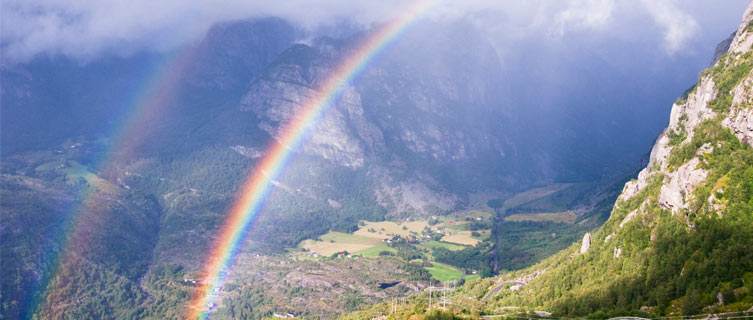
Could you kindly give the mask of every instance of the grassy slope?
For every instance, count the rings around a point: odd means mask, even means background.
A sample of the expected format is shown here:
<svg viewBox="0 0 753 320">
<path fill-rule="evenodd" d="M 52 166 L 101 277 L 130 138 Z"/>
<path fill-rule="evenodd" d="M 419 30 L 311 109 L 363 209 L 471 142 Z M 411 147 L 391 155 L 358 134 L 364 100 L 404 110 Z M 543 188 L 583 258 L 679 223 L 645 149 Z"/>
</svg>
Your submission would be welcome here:
<svg viewBox="0 0 753 320">
<path fill-rule="evenodd" d="M 443 282 L 449 280 L 460 280 L 462 277 L 462 272 L 449 266 L 443 264 L 437 263 L 433 263 L 433 266 L 426 269 L 431 273 L 433 278 Z"/>
<path fill-rule="evenodd" d="M 452 251 L 462 250 L 462 249 L 466 248 L 466 246 L 460 245 L 453 243 L 444 242 L 436 241 L 432 241 L 430 242 L 426 242 L 421 244 L 422 246 L 433 249 L 436 248 L 440 247 L 445 248 Z"/>
</svg>

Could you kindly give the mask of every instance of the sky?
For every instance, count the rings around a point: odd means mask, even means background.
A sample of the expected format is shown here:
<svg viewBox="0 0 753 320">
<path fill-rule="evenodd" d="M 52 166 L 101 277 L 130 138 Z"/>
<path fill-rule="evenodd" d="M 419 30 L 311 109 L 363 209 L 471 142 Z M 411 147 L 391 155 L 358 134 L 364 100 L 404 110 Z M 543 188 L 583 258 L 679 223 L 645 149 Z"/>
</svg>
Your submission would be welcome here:
<svg viewBox="0 0 753 320">
<path fill-rule="evenodd" d="M 222 21 L 271 16 L 281 17 L 305 29 L 314 30 L 341 22 L 344 18 L 364 27 L 387 20 L 399 13 L 406 4 L 405 0 L 371 0 L 363 1 L 341 0 L 291 0 L 269 1 L 227 0 L 222 1 L 208 0 L 189 1 L 179 0 L 3 0 L 0 12 L 0 40 L 4 62 L 23 62 L 39 54 L 60 55 L 83 59 L 92 59 L 104 53 L 115 53 L 125 55 L 145 50 L 165 51 L 200 38 L 211 25 Z M 615 37 L 633 37 L 637 35 L 657 35 L 658 45 L 668 57 L 694 51 L 699 46 L 718 41 L 735 28 L 747 3 L 743 0 L 714 1 L 710 0 L 561 0 L 500 1 L 490 0 L 475 0 L 453 1 L 439 1 L 427 16 L 436 20 L 470 19 L 487 32 L 502 52 L 506 44 L 521 38 L 537 38 L 547 41 L 561 41 L 571 34 L 589 33 L 593 36 L 608 34 Z"/>
<path fill-rule="evenodd" d="M 699 71 L 708 67 L 716 45 L 738 28 L 748 0 L 537 0 L 515 1 L 491 0 L 436 0 L 436 4 L 424 17 L 431 22 L 424 25 L 472 25 L 496 50 L 501 66 L 501 80 L 497 92 L 504 99 L 494 106 L 512 110 L 520 127 L 513 130 L 530 144 L 558 150 L 566 158 L 580 158 L 583 166 L 614 158 L 615 167 L 634 165 L 648 150 L 667 122 L 670 108 L 677 97 L 697 81 Z M 393 18 L 411 4 L 405 0 L 194 0 L 2 0 L 0 11 L 0 67 L 29 61 L 40 56 L 66 56 L 85 63 L 113 55 L 129 57 L 144 52 L 165 52 L 180 46 L 201 41 L 210 27 L 218 22 L 279 16 L 302 30 L 300 43 L 320 35 L 343 35 L 375 26 Z M 582 155 L 576 151 L 594 147 L 602 153 Z"/>
</svg>

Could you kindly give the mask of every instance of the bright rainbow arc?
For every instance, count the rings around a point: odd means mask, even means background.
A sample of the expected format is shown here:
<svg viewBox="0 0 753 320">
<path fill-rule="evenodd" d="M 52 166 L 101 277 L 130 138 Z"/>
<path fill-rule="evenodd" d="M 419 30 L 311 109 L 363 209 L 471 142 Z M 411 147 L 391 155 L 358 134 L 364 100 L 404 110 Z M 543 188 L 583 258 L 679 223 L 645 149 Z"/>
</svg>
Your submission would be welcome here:
<svg viewBox="0 0 753 320">
<path fill-rule="evenodd" d="M 248 229 L 261 210 L 272 186 L 271 182 L 280 176 L 292 153 L 292 149 L 300 144 L 308 131 L 343 92 L 347 85 L 360 75 L 369 63 L 405 30 L 430 8 L 435 0 L 419 0 L 416 4 L 397 19 L 381 28 L 367 38 L 363 44 L 335 69 L 314 98 L 309 101 L 280 132 L 277 143 L 272 146 L 243 185 L 241 194 L 232 207 L 229 216 L 223 225 L 204 270 L 204 278 L 197 296 L 189 308 L 189 319 L 203 318 L 207 316 L 206 307 L 214 302 L 215 297 L 214 293 L 220 289 L 223 283 L 223 275 L 230 265 L 235 252 L 243 240 Z"/>
</svg>

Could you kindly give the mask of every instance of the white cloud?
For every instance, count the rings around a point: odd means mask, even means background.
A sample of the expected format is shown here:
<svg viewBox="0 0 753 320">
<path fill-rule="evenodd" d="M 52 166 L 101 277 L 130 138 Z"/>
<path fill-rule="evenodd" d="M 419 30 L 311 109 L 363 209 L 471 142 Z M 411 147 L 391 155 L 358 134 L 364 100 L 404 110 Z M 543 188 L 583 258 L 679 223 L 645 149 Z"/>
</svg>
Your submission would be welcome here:
<svg viewBox="0 0 753 320">
<path fill-rule="evenodd" d="M 700 31 L 698 24 L 694 18 L 679 8 L 676 0 L 642 0 L 642 3 L 645 7 L 658 26 L 663 29 L 664 46 L 668 53 L 673 54 L 682 49 L 690 39 Z"/>
<path fill-rule="evenodd" d="M 206 0 L 189 1 L 179 0 L 107 0 L 6 0 L 1 2 L 0 19 L 2 33 L 0 38 L 4 59 L 24 59 L 42 52 L 80 57 L 95 56 L 103 51 L 140 50 L 146 48 L 160 50 L 173 47 L 202 35 L 213 24 L 220 21 L 268 16 L 278 16 L 292 21 L 305 27 L 311 27 L 345 17 L 352 18 L 365 23 L 388 19 L 396 13 L 395 9 L 406 5 L 399 0 L 368 1 L 362 2 L 342 0 L 309 1 L 305 0 L 261 1 L 231 0 L 218 1 Z"/>
<path fill-rule="evenodd" d="M 364 25 L 386 20 L 399 13 L 409 3 L 403 0 L 278 0 L 274 1 L 216 0 L 4 0 L 0 2 L 0 46 L 4 60 L 23 60 L 40 53 L 61 54 L 81 58 L 93 57 L 104 52 L 117 52 L 126 53 L 145 49 L 164 50 L 200 37 L 212 24 L 220 21 L 267 16 L 281 17 L 306 28 L 329 24 L 343 18 L 352 19 Z M 605 33 L 617 25 L 625 12 L 639 12 L 656 22 L 656 26 L 636 26 L 635 32 L 655 32 L 651 28 L 660 28 L 663 33 L 665 49 L 670 53 L 678 52 L 700 28 L 691 15 L 679 9 L 676 0 L 644 0 L 640 2 L 608 0 L 578 0 L 556 1 L 538 0 L 518 1 L 478 0 L 439 0 L 431 15 L 434 19 L 453 19 L 467 16 L 495 36 L 502 35 L 499 41 L 554 35 L 561 36 L 570 31 L 596 30 Z"/>
<path fill-rule="evenodd" d="M 578 29 L 603 29 L 609 23 L 613 12 L 614 4 L 614 0 L 570 0 L 564 9 L 555 15 L 554 31 L 561 37 L 569 28 Z"/>
</svg>

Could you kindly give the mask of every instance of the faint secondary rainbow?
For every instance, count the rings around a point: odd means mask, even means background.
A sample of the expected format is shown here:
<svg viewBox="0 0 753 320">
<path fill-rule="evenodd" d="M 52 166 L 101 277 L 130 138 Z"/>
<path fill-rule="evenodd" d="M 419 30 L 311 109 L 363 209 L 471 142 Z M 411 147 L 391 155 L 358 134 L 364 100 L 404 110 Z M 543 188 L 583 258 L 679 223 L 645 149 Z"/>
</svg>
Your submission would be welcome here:
<svg viewBox="0 0 753 320">
<path fill-rule="evenodd" d="M 359 76 L 367 65 L 405 30 L 427 11 L 436 0 L 419 0 L 395 20 L 383 26 L 367 37 L 330 75 L 318 91 L 319 93 L 307 102 L 303 106 L 290 122 L 282 128 L 276 142 L 269 149 L 242 186 L 240 195 L 234 203 L 221 229 L 206 263 L 201 287 L 189 308 L 188 315 L 189 319 L 204 318 L 208 315 L 207 307 L 214 302 L 224 281 L 224 274 L 231 263 L 232 257 L 243 240 L 247 230 L 258 216 L 272 187 L 272 181 L 278 178 L 285 168 L 294 148 L 300 144 L 308 131 L 343 92 L 347 85 Z"/>
<path fill-rule="evenodd" d="M 159 121 L 166 112 L 181 88 L 182 77 L 197 53 L 197 49 L 191 46 L 187 46 L 154 62 L 145 71 L 134 87 L 125 94 L 123 104 L 113 109 L 119 115 L 113 118 L 119 120 L 111 128 L 111 132 L 107 135 L 111 140 L 107 149 L 95 162 L 89 170 L 101 173 L 111 173 L 119 170 L 118 166 L 127 163 L 137 149 L 153 132 L 155 121 Z M 117 193 L 121 190 L 110 184 L 81 188 L 76 197 L 77 201 L 67 209 L 64 222 L 54 234 L 50 246 L 59 245 L 59 250 L 49 249 L 44 259 L 48 267 L 37 287 L 29 291 L 28 303 L 23 309 L 22 317 L 29 318 L 34 314 L 41 312 L 47 298 L 57 290 L 55 278 L 66 272 L 65 267 L 76 260 L 82 252 L 86 252 L 89 245 L 86 229 L 90 227 L 89 223 L 97 213 L 93 197 L 100 192 L 109 193 Z"/>
</svg>

